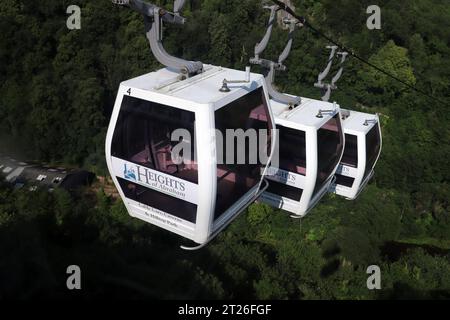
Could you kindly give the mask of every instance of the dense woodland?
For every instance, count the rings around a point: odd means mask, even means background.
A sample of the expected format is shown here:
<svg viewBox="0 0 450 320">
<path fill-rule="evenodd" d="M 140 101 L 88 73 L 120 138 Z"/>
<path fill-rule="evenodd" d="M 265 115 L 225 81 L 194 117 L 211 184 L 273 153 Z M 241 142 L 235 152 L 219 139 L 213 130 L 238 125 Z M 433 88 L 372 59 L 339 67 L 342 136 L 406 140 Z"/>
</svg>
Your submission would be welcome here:
<svg viewBox="0 0 450 320">
<path fill-rule="evenodd" d="M 185 240 L 128 216 L 122 203 L 99 191 L 81 190 L 78 194 L 16 191 L 1 182 L 0 190 L 0 298 L 163 298 L 356 299 L 420 298 L 450 298 L 450 164 L 450 4 L 448 0 L 321 0 L 295 0 L 296 11 L 330 36 L 352 48 L 364 58 L 431 95 L 434 100 L 410 89 L 351 58 L 332 98 L 343 107 L 382 113 L 383 148 L 374 179 L 357 200 L 350 202 L 330 194 L 301 221 L 291 219 L 287 214 L 255 203 L 207 248 L 197 252 L 184 252 L 177 247 Z M 1 0 L 0 8 L 0 149 L 23 158 L 83 167 L 105 176 L 104 145 L 106 129 L 119 83 L 124 80 L 159 68 L 147 45 L 142 18 L 129 10 L 113 6 L 110 1 L 46 0 Z M 165 47 L 174 55 L 229 67 L 244 68 L 263 34 L 268 15 L 257 0 L 191 0 L 183 12 L 189 21 L 184 28 L 168 26 L 165 32 Z M 326 42 L 306 28 L 296 32 L 293 50 L 286 63 L 289 72 L 277 75 L 277 86 L 282 91 L 318 99 L 321 93 L 312 86 L 327 60 Z M 66 266 L 78 264 L 82 270 L 82 291 L 73 292 L 66 289 Z M 367 30 L 366 7 L 376 3 L 382 8 L 382 30 Z M 82 10 L 82 30 L 68 30 L 66 9 L 69 4 L 79 4 Z M 276 27 L 266 56 L 273 59 L 281 52 L 287 37 L 286 31 Z M 373 264 L 379 265 L 382 273 L 382 290 L 368 290 L 366 268 Z"/>
</svg>

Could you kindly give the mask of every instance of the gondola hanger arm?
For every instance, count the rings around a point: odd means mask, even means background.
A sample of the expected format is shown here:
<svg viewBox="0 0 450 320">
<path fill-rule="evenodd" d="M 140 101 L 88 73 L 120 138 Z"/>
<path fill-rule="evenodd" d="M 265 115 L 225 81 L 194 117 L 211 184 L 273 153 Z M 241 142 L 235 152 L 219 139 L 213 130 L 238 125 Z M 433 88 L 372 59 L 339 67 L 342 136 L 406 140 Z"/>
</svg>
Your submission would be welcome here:
<svg viewBox="0 0 450 320">
<path fill-rule="evenodd" d="M 325 70 L 319 74 L 317 82 L 314 85 L 314 87 L 322 89 L 324 93 L 322 97 L 322 101 L 329 101 L 331 94 L 332 90 L 336 90 L 337 88 L 336 84 L 342 75 L 343 71 L 344 64 L 348 55 L 348 52 L 337 52 L 337 55 L 341 56 L 340 67 L 336 74 L 333 77 L 330 83 L 326 83 L 322 81 L 328 76 L 331 69 L 336 52 L 338 48 L 337 46 L 327 46 L 328 49 L 331 49 L 327 64 Z"/>
<path fill-rule="evenodd" d="M 270 10 L 269 22 L 268 23 L 266 31 L 262 39 L 259 43 L 256 44 L 254 52 L 255 56 L 254 60 L 255 59 L 259 59 L 259 55 L 265 50 L 269 42 L 274 24 L 276 20 L 276 13 L 279 7 L 275 5 L 269 6 L 266 5 L 262 7 Z"/>
<path fill-rule="evenodd" d="M 174 5 L 174 12 L 177 16 L 178 15 L 180 11 L 181 11 L 185 4 L 185 0 L 175 0 Z"/>
<path fill-rule="evenodd" d="M 339 48 L 336 46 L 327 46 L 328 49 L 331 49 L 330 54 L 328 59 L 327 64 L 324 70 L 318 75 L 318 79 L 317 84 L 319 86 L 323 85 L 322 81 L 326 78 L 330 71 L 336 51 Z"/>
<path fill-rule="evenodd" d="M 346 52 L 339 52 L 338 55 L 341 55 L 340 69 L 339 70 L 336 74 L 332 79 L 331 84 L 333 87 L 337 88 L 336 83 L 340 78 L 342 75 L 343 71 L 343 67 L 346 60 L 346 58 L 348 55 L 348 53 Z"/>
<path fill-rule="evenodd" d="M 175 57 L 167 53 L 162 44 L 162 36 L 163 22 L 183 25 L 185 22 L 185 18 L 180 15 L 179 12 L 183 7 L 185 3 L 185 0 L 175 0 L 174 5 L 174 12 L 170 12 L 153 4 L 145 2 L 141 0 L 111 0 L 113 4 L 115 4 L 128 7 L 141 14 L 144 18 L 144 22 L 146 30 L 146 35 L 148 39 L 152 53 L 158 61 L 165 66 L 176 70 L 180 73 L 181 79 L 183 79 L 199 73 L 203 71 L 203 64 L 198 61 L 190 61 Z"/>
<path fill-rule="evenodd" d="M 290 25 L 288 41 L 284 49 L 280 55 L 277 62 L 266 59 L 262 59 L 260 55 L 266 48 L 269 42 L 275 20 L 276 20 L 276 13 L 279 9 L 280 6 L 274 5 L 272 6 L 264 6 L 264 8 L 268 8 L 271 10 L 267 29 L 262 40 L 255 47 L 255 56 L 250 59 L 250 63 L 260 65 L 264 70 L 264 74 L 269 95 L 275 100 L 290 105 L 288 106 L 295 107 L 301 103 L 301 98 L 297 96 L 291 96 L 278 92 L 273 85 L 275 81 L 275 71 L 278 70 L 285 71 L 286 67 L 283 63 L 287 57 L 288 57 L 292 47 L 293 35 L 296 25 L 298 25 L 298 21 L 293 19 L 286 19 L 282 22 Z"/>
</svg>

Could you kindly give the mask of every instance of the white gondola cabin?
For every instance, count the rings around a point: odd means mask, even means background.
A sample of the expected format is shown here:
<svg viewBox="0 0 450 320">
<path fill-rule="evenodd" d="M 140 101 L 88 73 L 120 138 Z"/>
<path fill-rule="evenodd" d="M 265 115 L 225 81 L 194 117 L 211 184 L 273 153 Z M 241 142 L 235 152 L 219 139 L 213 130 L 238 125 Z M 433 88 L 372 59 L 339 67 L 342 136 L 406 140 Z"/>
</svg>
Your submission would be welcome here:
<svg viewBox="0 0 450 320">
<path fill-rule="evenodd" d="M 326 102 L 301 97 L 301 102 L 297 107 L 292 109 L 290 105 L 271 100 L 270 105 L 275 118 L 279 147 L 279 156 L 273 155 L 273 165 L 269 168 L 267 177 L 270 181 L 268 189 L 263 193 L 260 199 L 270 205 L 290 212 L 297 217 L 301 217 L 314 207 L 328 190 L 333 179 L 338 164 L 342 156 L 344 145 L 344 139 L 340 117 L 340 109 L 338 105 Z M 274 164 L 278 157 L 278 165 Z"/>
<path fill-rule="evenodd" d="M 267 47 L 276 18 L 276 13 L 279 7 L 275 5 L 265 8 L 270 9 L 269 23 L 264 37 L 255 47 L 255 55 L 249 62 L 262 66 L 270 97 L 270 106 L 275 118 L 277 133 L 276 152 L 268 172 L 267 179 L 270 180 L 269 186 L 259 199 L 270 205 L 291 212 L 293 217 L 302 217 L 315 206 L 328 190 L 343 152 L 344 140 L 340 117 L 340 107 L 336 104 L 281 93 L 273 86 L 276 70 L 284 71 L 286 67 L 282 64 L 288 56 L 292 47 L 293 37 L 298 21 L 290 19 L 283 19 L 284 24 L 289 25 L 288 42 L 276 62 L 261 58 L 261 54 Z"/>
<path fill-rule="evenodd" d="M 356 198 L 367 184 L 374 174 L 374 167 L 380 155 L 382 144 L 381 129 L 378 115 L 342 109 L 342 124 L 344 129 L 345 139 L 345 148 L 343 156 L 336 173 L 336 180 L 332 187 L 331 191 L 346 198 L 351 200 Z"/>
<path fill-rule="evenodd" d="M 273 117 L 267 103 L 268 97 L 262 75 L 213 66 L 204 66 L 204 72 L 179 82 L 179 73 L 166 68 L 121 83 L 108 130 L 106 144 L 106 159 L 111 176 L 130 215 L 190 239 L 199 244 L 204 244 L 228 224 L 260 194 L 260 189 L 263 185 L 263 174 L 268 164 L 228 164 L 217 158 L 219 149 L 229 152 L 216 138 L 215 130 L 225 136 L 226 129 L 267 129 L 269 138 L 257 142 L 268 151 L 269 160 L 273 151 L 274 129 Z M 180 140 L 174 141 L 172 134 L 177 129 L 182 129 L 193 138 L 183 138 L 182 143 L 191 150 L 189 158 L 184 152 L 180 155 L 182 159 L 174 159 L 173 152 Z M 249 82 L 230 83 L 225 90 L 220 90 L 224 79 L 245 79 Z M 251 117 L 256 113 L 265 120 L 257 120 Z"/>
</svg>

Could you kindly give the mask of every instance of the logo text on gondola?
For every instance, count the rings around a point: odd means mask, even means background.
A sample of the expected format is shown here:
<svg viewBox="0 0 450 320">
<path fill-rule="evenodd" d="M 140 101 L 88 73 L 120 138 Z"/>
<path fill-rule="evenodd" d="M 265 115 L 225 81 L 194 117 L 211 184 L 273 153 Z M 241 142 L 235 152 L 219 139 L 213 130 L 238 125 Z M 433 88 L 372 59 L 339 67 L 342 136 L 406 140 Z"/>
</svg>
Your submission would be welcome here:
<svg viewBox="0 0 450 320">
<path fill-rule="evenodd" d="M 144 167 L 140 167 L 139 165 L 136 165 L 137 174 L 137 178 L 139 182 L 151 185 L 159 184 L 162 188 L 168 188 L 179 192 L 183 192 L 186 190 L 185 183 L 176 180 L 168 176 L 159 174 L 151 171 Z"/>
<path fill-rule="evenodd" d="M 197 193 L 198 185 L 194 183 L 148 168 L 137 164 L 113 157 L 113 163 L 114 171 L 119 176 L 127 180 L 138 184 L 167 194 L 180 199 L 196 204 L 197 202 Z"/>
</svg>

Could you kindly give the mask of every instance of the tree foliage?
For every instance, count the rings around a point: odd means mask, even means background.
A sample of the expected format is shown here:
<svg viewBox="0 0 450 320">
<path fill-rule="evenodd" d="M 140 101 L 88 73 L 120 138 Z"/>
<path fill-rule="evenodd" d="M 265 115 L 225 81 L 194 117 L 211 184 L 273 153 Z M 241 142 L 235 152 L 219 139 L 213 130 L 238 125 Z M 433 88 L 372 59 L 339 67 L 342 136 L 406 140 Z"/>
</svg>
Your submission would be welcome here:
<svg viewBox="0 0 450 320">
<path fill-rule="evenodd" d="M 439 103 L 411 90 L 379 72 L 350 58 L 333 97 L 342 107 L 380 113 L 383 136 L 383 148 L 374 179 L 357 200 L 349 202 L 329 194 L 304 220 L 294 222 L 285 213 L 261 204 L 254 204 L 210 245 L 200 252 L 187 253 L 177 249 L 181 239 L 157 228 L 129 217 L 123 204 L 100 191 L 87 191 L 71 195 L 59 190 L 53 193 L 13 190 L 0 181 L 0 298 L 50 298 L 99 297 L 313 299 L 448 298 L 450 287 L 450 231 L 449 184 L 450 132 L 448 107 L 450 102 L 450 7 L 447 0 L 378 1 L 382 11 L 382 30 L 368 31 L 365 10 L 372 1 L 293 1 L 298 11 L 327 34 L 352 48 L 366 59 L 445 103 Z M 0 9 L 0 150 L 20 154 L 24 157 L 86 167 L 104 175 L 104 138 L 119 82 L 161 67 L 151 54 L 140 15 L 111 5 L 109 1 L 1 0 Z M 254 46 L 262 37 L 268 16 L 258 0 L 199 0 L 189 2 L 184 12 L 188 20 L 186 27 L 170 26 L 165 27 L 164 45 L 170 53 L 188 59 L 242 69 L 253 54 Z M 277 74 L 277 85 L 281 91 L 316 98 L 321 94 L 312 86 L 327 60 L 326 42 L 303 27 L 296 33 L 292 53 L 286 61 L 288 72 Z M 65 268 L 76 261 L 82 269 L 85 283 L 83 293 L 70 293 L 65 288 Z M 284 46 L 288 32 L 276 27 L 264 57 L 276 59 Z M 383 290 L 377 292 L 366 290 L 366 267 L 373 264 L 381 266 Z M 82 30 L 66 29 L 66 9 L 71 3 L 82 7 Z M 157 1 L 167 6 L 172 1 Z"/>
</svg>

